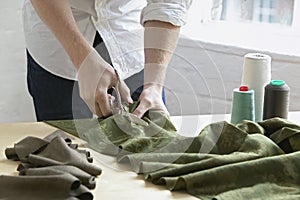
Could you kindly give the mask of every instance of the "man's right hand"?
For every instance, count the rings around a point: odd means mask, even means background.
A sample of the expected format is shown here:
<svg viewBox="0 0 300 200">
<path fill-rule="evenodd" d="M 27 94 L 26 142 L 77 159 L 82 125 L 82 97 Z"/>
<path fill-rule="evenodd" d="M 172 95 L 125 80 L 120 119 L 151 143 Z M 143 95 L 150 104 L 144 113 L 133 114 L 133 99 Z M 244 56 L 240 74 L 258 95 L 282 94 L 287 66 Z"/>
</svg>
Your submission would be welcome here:
<svg viewBox="0 0 300 200">
<path fill-rule="evenodd" d="M 78 28 L 72 13 L 68 0 L 31 0 L 32 4 L 39 16 L 42 20 L 54 34 L 60 42 L 68 54 L 71 60 L 78 72 L 78 76 L 80 95 L 87 104 L 92 112 L 100 117 L 109 115 L 112 113 L 109 102 L 110 95 L 107 94 L 107 90 L 112 87 L 117 85 L 118 81 L 118 78 L 113 68 L 101 58 L 101 57 L 82 35 Z M 126 102 L 131 103 L 132 101 L 129 90 L 124 81 L 119 82 L 119 88 L 122 98 Z"/>
<path fill-rule="evenodd" d="M 109 102 L 111 95 L 107 93 L 107 90 L 112 87 L 117 85 L 119 81 L 118 77 L 113 68 L 106 62 L 100 56 L 95 49 L 93 49 L 84 60 L 80 66 L 78 70 L 78 78 L 80 94 L 81 98 L 86 102 L 90 109 L 95 114 L 100 117 L 104 116 L 108 116 L 112 114 L 112 111 Z M 124 100 L 128 103 L 133 103 L 133 102 L 130 96 L 130 90 L 122 80 L 119 84 L 119 89 L 123 100 Z"/>
</svg>

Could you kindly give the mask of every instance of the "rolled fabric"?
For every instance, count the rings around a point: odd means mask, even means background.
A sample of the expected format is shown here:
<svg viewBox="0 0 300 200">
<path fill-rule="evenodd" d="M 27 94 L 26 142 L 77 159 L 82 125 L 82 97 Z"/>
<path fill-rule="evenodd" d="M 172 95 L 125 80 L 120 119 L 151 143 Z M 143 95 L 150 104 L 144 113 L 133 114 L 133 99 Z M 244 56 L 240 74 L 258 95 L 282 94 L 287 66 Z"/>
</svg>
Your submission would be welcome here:
<svg viewBox="0 0 300 200">
<path fill-rule="evenodd" d="M 8 176 L 0 175 L 0 199 L 22 199 L 26 200 L 37 199 L 66 199 L 72 197 L 76 197 L 77 199 L 92 200 L 93 196 L 90 192 L 85 186 L 81 185 L 79 180 L 75 177 L 67 173 L 62 174 L 52 175 L 46 176 Z"/>
<path fill-rule="evenodd" d="M 86 156 L 79 152 L 74 149 L 70 148 L 63 138 L 58 136 L 58 137 L 53 138 L 52 140 L 47 146 L 44 150 L 37 154 L 30 154 L 28 157 L 27 162 L 35 166 L 36 167 L 41 167 L 57 165 L 70 165 L 75 166 L 90 174 L 94 176 L 100 175 L 102 171 L 100 167 L 97 166 L 92 164 L 88 161 Z"/>
<path fill-rule="evenodd" d="M 92 159 L 89 151 L 78 149 L 78 145 L 72 143 L 71 137 L 60 131 L 56 131 L 43 139 L 29 136 L 15 144 L 13 148 L 6 148 L 5 153 L 7 158 L 13 160 L 21 161 L 17 169 L 20 176 L 0 176 L 0 199 L 18 199 L 22 196 L 22 199 L 81 199 L 88 200 L 93 199 L 93 196 L 88 189 L 94 189 L 96 185 L 95 176 L 100 175 L 101 173 L 101 168 L 90 163 Z"/>
<path fill-rule="evenodd" d="M 29 136 L 16 143 L 13 148 L 6 148 L 5 153 L 7 159 L 15 160 L 19 160 L 23 161 L 26 160 L 29 154 L 37 153 L 39 151 L 47 145 L 50 143 L 40 138 L 38 138 Z"/>
<path fill-rule="evenodd" d="M 15 148 L 7 148 L 5 151 L 7 159 L 18 160 L 28 163 L 32 167 L 42 167 L 58 165 L 70 165 L 75 166 L 90 174 L 94 176 L 100 175 L 102 171 L 98 166 L 91 164 L 93 160 L 89 153 L 86 151 L 80 150 L 76 147 L 74 150 L 74 145 L 71 145 L 70 140 L 66 141 L 66 138 L 61 136 L 62 135 L 55 136 L 56 133 L 46 138 L 53 139 L 49 142 L 43 139 L 38 138 L 34 137 L 27 137 L 22 140 L 13 146 Z M 19 168 L 26 168 L 25 164 L 24 166 L 19 166 Z"/>
<path fill-rule="evenodd" d="M 36 168 L 21 169 L 19 172 L 19 175 L 28 176 L 37 176 L 54 175 L 68 173 L 74 176 L 80 180 L 83 185 L 90 189 L 94 189 L 96 185 L 95 178 L 95 177 L 80 169 L 73 166 L 62 165 L 58 166 L 52 166 Z"/>
</svg>

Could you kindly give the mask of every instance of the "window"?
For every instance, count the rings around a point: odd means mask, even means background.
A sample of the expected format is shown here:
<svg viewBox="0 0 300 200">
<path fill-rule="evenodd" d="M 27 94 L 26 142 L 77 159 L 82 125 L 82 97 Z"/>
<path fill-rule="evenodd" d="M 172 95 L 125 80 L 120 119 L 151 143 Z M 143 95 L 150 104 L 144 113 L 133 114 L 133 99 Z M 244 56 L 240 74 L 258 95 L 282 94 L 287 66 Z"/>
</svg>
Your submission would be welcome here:
<svg viewBox="0 0 300 200">
<path fill-rule="evenodd" d="M 249 21 L 261 22 L 268 23 L 274 23 L 291 26 L 293 20 L 294 0 L 234 0 L 236 1 L 228 0 L 222 0 L 222 10 L 218 9 L 222 12 L 220 20 Z M 214 13 L 212 10 L 212 16 Z M 212 18 L 216 18 L 214 15 Z M 217 4 L 220 5 L 220 3 Z"/>
<path fill-rule="evenodd" d="M 300 0 L 203 0 L 199 1 L 194 1 L 189 11 L 188 22 L 186 26 L 182 28 L 182 33 L 189 38 L 219 44 L 239 47 L 256 50 L 267 51 L 287 55 L 300 56 L 300 48 L 296 44 L 300 44 Z"/>
</svg>

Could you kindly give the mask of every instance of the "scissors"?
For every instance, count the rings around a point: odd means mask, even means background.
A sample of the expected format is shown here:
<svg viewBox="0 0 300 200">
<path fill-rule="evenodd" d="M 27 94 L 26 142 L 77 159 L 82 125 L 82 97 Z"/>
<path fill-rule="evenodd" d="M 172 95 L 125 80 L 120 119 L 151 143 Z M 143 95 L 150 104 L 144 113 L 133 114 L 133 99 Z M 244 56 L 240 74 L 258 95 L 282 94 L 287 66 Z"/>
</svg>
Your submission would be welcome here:
<svg viewBox="0 0 300 200">
<path fill-rule="evenodd" d="M 115 72 L 118 78 L 118 81 L 115 87 L 112 87 L 113 91 L 116 95 L 115 99 L 111 98 L 110 100 L 110 104 L 112 111 L 113 115 L 114 115 L 118 114 L 126 117 L 132 122 L 139 125 L 146 126 L 149 124 L 145 121 L 139 118 L 133 114 L 128 112 L 124 107 L 122 103 L 122 101 L 120 93 L 118 87 L 120 83 L 121 85 L 121 80 L 117 71 L 115 69 Z"/>
</svg>

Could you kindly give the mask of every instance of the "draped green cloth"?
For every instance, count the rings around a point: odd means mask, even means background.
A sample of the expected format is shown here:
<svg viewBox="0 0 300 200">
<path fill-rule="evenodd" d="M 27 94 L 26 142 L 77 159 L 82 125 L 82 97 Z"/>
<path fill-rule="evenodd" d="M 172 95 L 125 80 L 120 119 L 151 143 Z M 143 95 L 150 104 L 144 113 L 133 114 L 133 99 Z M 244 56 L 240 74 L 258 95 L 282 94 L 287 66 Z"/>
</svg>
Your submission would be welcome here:
<svg viewBox="0 0 300 200">
<path fill-rule="evenodd" d="M 134 172 L 144 175 L 145 179 L 155 184 L 165 185 L 170 190 L 183 190 L 201 199 L 300 199 L 300 126 L 281 118 L 273 118 L 261 122 L 243 121 L 236 125 L 223 121 L 207 125 L 196 137 L 186 137 L 179 134 L 169 119 L 160 113 L 153 111 L 148 113 L 142 118 L 149 124 L 144 126 L 133 123 L 130 117 L 120 115 L 116 115 L 103 119 L 89 119 L 58 121 L 49 121 L 48 123 L 87 141 L 91 148 L 101 153 L 116 156 L 117 162 L 129 162 Z"/>
</svg>

